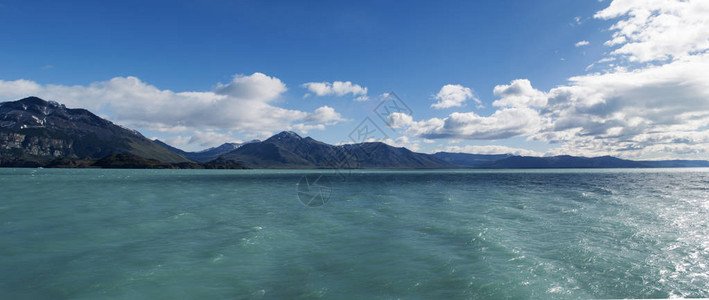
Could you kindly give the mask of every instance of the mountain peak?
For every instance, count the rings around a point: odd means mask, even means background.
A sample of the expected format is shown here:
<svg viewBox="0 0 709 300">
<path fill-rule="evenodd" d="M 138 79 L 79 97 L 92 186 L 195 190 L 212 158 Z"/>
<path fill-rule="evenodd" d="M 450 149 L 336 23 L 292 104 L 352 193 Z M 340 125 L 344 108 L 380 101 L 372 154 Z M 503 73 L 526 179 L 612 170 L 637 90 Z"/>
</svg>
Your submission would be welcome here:
<svg viewBox="0 0 709 300">
<path fill-rule="evenodd" d="M 15 101 L 24 104 L 31 104 L 38 105 L 42 105 L 44 106 L 49 105 L 49 102 L 42 99 L 38 97 L 32 96 Z"/>
<path fill-rule="evenodd" d="M 212 147 L 195 153 L 208 153 L 215 152 L 226 153 L 235 149 L 242 145 L 241 143 L 232 143 L 228 142 L 220 145 L 216 147 Z"/>
<path fill-rule="evenodd" d="M 65 106 L 55 101 L 46 101 L 38 97 L 32 96 L 18 100 L 5 102 L 0 103 L 0 106 L 4 107 L 6 110 L 10 109 L 10 110 L 14 109 L 20 111 L 27 111 L 31 113 L 36 113 L 42 115 L 48 115 L 53 113 L 56 111 L 62 111 L 67 110 Z"/>
<path fill-rule="evenodd" d="M 292 131 L 283 131 L 269 138 L 268 140 L 272 140 L 274 139 L 278 140 L 287 139 L 295 139 L 299 140 L 303 138 L 296 133 Z"/>
</svg>

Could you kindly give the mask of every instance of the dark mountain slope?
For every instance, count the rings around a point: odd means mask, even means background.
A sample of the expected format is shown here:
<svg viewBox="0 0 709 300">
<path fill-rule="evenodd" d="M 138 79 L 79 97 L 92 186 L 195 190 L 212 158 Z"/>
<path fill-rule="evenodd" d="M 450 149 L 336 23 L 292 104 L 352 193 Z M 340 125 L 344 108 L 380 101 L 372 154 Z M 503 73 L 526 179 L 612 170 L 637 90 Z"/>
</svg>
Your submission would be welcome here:
<svg viewBox="0 0 709 300">
<path fill-rule="evenodd" d="M 187 152 L 180 149 L 172 146 L 158 139 L 154 139 L 153 142 L 162 147 L 166 148 L 166 149 L 183 156 L 190 158 L 186 156 L 191 152 Z"/>
<path fill-rule="evenodd" d="M 437 158 L 438 158 L 458 167 L 471 167 L 471 168 L 488 166 L 499 160 L 514 156 L 511 154 L 480 154 L 458 153 L 443 152 L 439 152 L 432 155 Z"/>
<path fill-rule="evenodd" d="M 305 139 L 294 133 L 284 131 L 262 142 L 252 143 L 243 146 L 222 156 L 223 159 L 238 161 L 248 166 L 256 168 L 309 168 L 326 167 L 328 159 L 334 156 L 335 146 L 330 145 L 316 141 L 310 138 Z"/>
<path fill-rule="evenodd" d="M 563 155 L 562 156 L 544 157 L 536 157 L 514 156 L 502 159 L 493 163 L 488 167 L 497 168 L 634 168 L 643 167 L 643 164 L 635 161 L 626 160 L 608 156 L 596 157 L 592 158 Z"/>
<path fill-rule="evenodd" d="M 208 162 L 217 159 L 223 155 L 235 150 L 243 145 L 250 143 L 259 142 L 258 140 L 254 140 L 249 142 L 241 143 L 225 143 L 217 147 L 210 148 L 202 151 L 194 152 L 188 152 L 169 145 L 168 144 L 156 139 L 154 142 L 161 146 L 165 147 L 167 149 L 183 156 L 191 160 L 199 162 Z"/>
<path fill-rule="evenodd" d="M 36 97 L 30 97 L 16 101 L 0 103 L 0 165 L 11 165 L 15 162 L 24 161 L 43 163 L 61 157 L 95 159 L 118 153 L 129 153 L 148 159 L 153 159 L 164 162 L 185 162 L 190 161 L 183 156 L 170 151 L 156 144 L 135 131 L 126 129 L 99 117 L 84 109 L 69 109 L 55 102 L 48 102 Z"/>
<path fill-rule="evenodd" d="M 366 143 L 335 146 L 320 142 L 308 137 L 304 138 L 293 132 L 284 131 L 262 142 L 247 144 L 223 156 L 221 158 L 237 161 L 254 168 L 447 168 L 453 166 L 428 154 L 416 153 L 404 148 L 397 148 L 381 143 Z"/>
<path fill-rule="evenodd" d="M 447 168 L 454 168 L 455 166 L 430 154 L 426 154 L 413 152 L 406 148 L 400 147 L 395 147 L 379 142 L 369 142 L 371 143 L 349 144 L 341 146 L 347 152 L 357 158 L 356 163 L 362 168 L 391 168 L 414 169 Z"/>
</svg>

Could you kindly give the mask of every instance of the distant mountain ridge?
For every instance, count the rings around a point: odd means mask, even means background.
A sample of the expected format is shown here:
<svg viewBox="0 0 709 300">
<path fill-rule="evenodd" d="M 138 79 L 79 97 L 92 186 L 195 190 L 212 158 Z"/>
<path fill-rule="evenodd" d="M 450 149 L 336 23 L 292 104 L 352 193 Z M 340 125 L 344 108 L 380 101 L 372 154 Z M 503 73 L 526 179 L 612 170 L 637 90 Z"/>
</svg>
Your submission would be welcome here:
<svg viewBox="0 0 709 300">
<path fill-rule="evenodd" d="M 640 161 L 626 160 L 610 156 L 592 157 L 578 157 L 566 155 L 543 157 L 518 156 L 506 154 L 502 155 L 487 155 L 460 153 L 455 153 L 439 152 L 434 155 L 463 167 L 486 168 L 502 169 L 507 168 L 535 168 L 539 169 L 552 168 L 665 168 L 688 167 L 709 167 L 709 161 L 697 160 L 674 160 Z"/>
<path fill-rule="evenodd" d="M 578 157 L 565 155 L 546 157 L 533 157 L 508 154 L 479 154 L 440 152 L 433 154 L 416 153 L 404 148 L 393 147 L 381 142 L 372 142 L 355 144 L 331 145 L 315 140 L 310 137 L 302 137 L 293 131 L 283 131 L 261 142 L 256 141 L 243 145 L 232 151 L 219 156 L 220 161 L 230 161 L 253 168 L 315 169 L 319 168 L 404 169 L 444 169 L 467 168 L 501 169 L 536 168 L 540 169 L 555 168 L 663 168 L 686 167 L 709 167 L 709 161 L 692 160 L 632 161 L 609 156 L 593 157 Z"/>
<path fill-rule="evenodd" d="M 248 142 L 242 143 L 225 143 L 219 146 L 195 152 L 188 152 L 172 146 L 166 143 L 159 140 L 160 139 L 155 139 L 154 142 L 174 152 L 184 156 L 189 159 L 198 162 L 208 162 L 217 159 L 223 155 L 228 153 L 246 144 L 251 143 L 259 142 L 259 140 L 253 140 Z"/>
<path fill-rule="evenodd" d="M 29 97 L 20 100 L 0 103 L 0 167 L 87 167 L 120 168 L 216 168 L 224 169 L 257 168 L 314 169 L 320 168 L 407 169 L 494 168 L 636 168 L 709 167 L 709 161 L 693 160 L 635 161 L 606 156 L 588 158 L 564 155 L 549 157 L 531 157 L 506 154 L 477 154 L 441 152 L 433 154 L 418 153 L 402 147 L 395 147 L 379 142 L 338 145 L 332 145 L 289 131 L 283 131 L 263 141 L 256 140 L 245 143 L 227 143 L 198 152 L 187 152 L 157 140 L 153 141 L 146 138 L 137 131 L 124 128 L 83 109 L 70 109 L 58 103 L 43 100 L 36 97 Z"/>
<path fill-rule="evenodd" d="M 509 154 L 480 154 L 458 153 L 443 152 L 439 152 L 432 155 L 453 165 L 460 167 L 468 167 L 472 168 L 483 167 L 488 166 L 499 160 L 514 156 L 515 155 Z"/>
<path fill-rule="evenodd" d="M 338 146 L 326 144 L 308 137 L 304 138 L 293 132 L 284 131 L 269 138 L 262 142 L 246 144 L 233 151 L 222 156 L 223 159 L 232 160 L 254 168 L 359 168 L 412 169 L 450 168 L 454 166 L 429 154 L 416 153 L 404 148 L 393 147 L 383 143 L 378 142 L 342 145 Z"/>
</svg>

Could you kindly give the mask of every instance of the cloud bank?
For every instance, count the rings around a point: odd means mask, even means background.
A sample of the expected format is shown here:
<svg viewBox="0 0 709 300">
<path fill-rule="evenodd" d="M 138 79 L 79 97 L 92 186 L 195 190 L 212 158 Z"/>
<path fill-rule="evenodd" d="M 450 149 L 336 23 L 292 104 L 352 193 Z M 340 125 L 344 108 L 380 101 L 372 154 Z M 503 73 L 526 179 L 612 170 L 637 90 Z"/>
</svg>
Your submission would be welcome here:
<svg viewBox="0 0 709 300">
<path fill-rule="evenodd" d="M 32 95 L 62 103 L 70 107 L 86 108 L 115 122 L 123 125 L 151 130 L 172 133 L 193 133 L 195 137 L 188 140 L 205 146 L 213 145 L 214 137 L 223 138 L 222 143 L 228 136 L 218 131 L 243 132 L 258 136 L 265 136 L 274 132 L 286 129 L 317 130 L 344 120 L 333 108 L 326 106 L 321 107 L 312 112 L 288 109 L 277 106 L 275 102 L 287 89 L 286 85 L 278 78 L 259 73 L 248 75 L 235 75 L 231 81 L 226 83 L 218 83 L 213 91 L 176 92 L 169 90 L 162 90 L 135 77 L 116 77 L 107 81 L 95 82 L 87 86 L 42 85 L 28 80 L 0 81 L 0 99 L 5 100 L 13 100 Z"/>
<path fill-rule="evenodd" d="M 517 79 L 505 85 L 497 85 L 492 92 L 497 98 L 492 105 L 498 109 L 489 116 L 480 116 L 473 112 L 455 112 L 445 117 L 418 121 L 407 115 L 396 113 L 388 116 L 392 125 L 406 130 L 407 135 L 429 139 L 496 140 L 522 136 L 530 140 L 543 141 L 557 146 L 547 154 L 567 154 L 593 156 L 612 155 L 631 158 L 642 157 L 680 157 L 687 154 L 696 157 L 708 157 L 709 145 L 709 25 L 705 18 L 709 13 L 709 1 L 649 1 L 615 0 L 605 9 L 595 14 L 596 19 L 619 19 L 610 29 L 614 34 L 604 45 L 614 48 L 602 62 L 622 60 L 625 64 L 599 73 L 591 73 L 569 78 L 568 83 L 545 91 L 536 90 L 528 79 Z M 457 101 L 449 101 L 448 107 L 456 106 Z M 577 46 L 587 45 L 582 41 Z"/>
</svg>

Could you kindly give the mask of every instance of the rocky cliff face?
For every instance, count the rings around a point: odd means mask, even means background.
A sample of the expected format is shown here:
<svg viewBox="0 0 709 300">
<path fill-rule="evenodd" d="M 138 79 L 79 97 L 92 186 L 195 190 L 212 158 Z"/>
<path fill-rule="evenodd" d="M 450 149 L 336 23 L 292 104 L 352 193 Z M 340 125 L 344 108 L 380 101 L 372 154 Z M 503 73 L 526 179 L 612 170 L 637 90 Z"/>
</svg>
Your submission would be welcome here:
<svg viewBox="0 0 709 300">
<path fill-rule="evenodd" d="M 4 132 L 0 131 L 0 149 L 5 151 L 0 151 L 0 156 L 6 153 L 11 153 L 14 151 L 25 151 L 30 155 L 46 157 L 54 157 L 54 158 L 71 156 L 73 141 L 71 140 L 66 140 L 56 139 L 40 136 L 29 136 L 25 134 L 10 132 Z"/>
<path fill-rule="evenodd" d="M 27 161 L 42 163 L 58 158 L 91 159 L 100 158 L 117 153 L 129 153 L 150 159 L 154 159 L 165 162 L 185 162 L 189 160 L 156 144 L 135 131 L 126 129 L 99 117 L 84 109 L 70 109 L 55 102 L 49 102 L 33 96 L 16 101 L 0 103 L 0 162 Z"/>
</svg>

